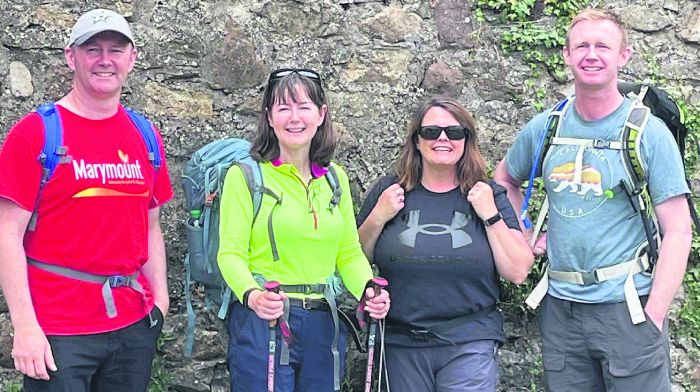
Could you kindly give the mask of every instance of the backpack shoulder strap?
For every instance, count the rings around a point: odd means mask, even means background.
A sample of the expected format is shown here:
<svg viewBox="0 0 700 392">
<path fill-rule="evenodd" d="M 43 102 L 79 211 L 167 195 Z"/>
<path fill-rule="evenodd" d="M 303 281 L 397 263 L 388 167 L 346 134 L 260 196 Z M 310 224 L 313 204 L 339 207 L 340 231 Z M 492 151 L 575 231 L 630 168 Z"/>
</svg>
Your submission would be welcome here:
<svg viewBox="0 0 700 392">
<path fill-rule="evenodd" d="M 42 175 L 39 188 L 39 194 L 42 190 L 53 174 L 58 164 L 65 161 L 67 153 L 67 147 L 63 146 L 63 135 L 61 119 L 55 103 L 51 102 L 40 105 L 36 110 L 42 120 L 44 131 L 44 144 L 38 158 L 42 166 Z M 34 231 L 36 227 L 39 196 L 38 194 L 34 209 L 27 228 L 30 231 Z"/>
<path fill-rule="evenodd" d="M 555 105 L 549 115 L 547 124 L 544 133 L 541 137 L 540 143 L 536 151 L 536 162 L 537 174 L 541 175 L 544 164 L 544 160 L 550 147 L 552 146 L 554 138 L 559 136 L 561 125 L 561 120 L 573 100 L 571 96 L 567 98 Z"/>
<path fill-rule="evenodd" d="M 553 138 L 558 135 L 561 123 L 560 121 L 572 100 L 572 96 L 567 98 L 555 105 L 550 112 L 545 129 L 541 136 L 535 151 L 535 155 L 531 167 L 528 183 L 520 213 L 520 217 L 525 227 L 529 229 L 534 226 L 527 216 L 527 212 L 532 193 L 535 178 L 542 175 L 544 163 L 544 159 L 552 143 Z"/>
<path fill-rule="evenodd" d="M 39 159 L 43 168 L 41 188 L 49 180 L 61 160 L 61 157 L 66 155 L 67 151 L 66 147 L 62 145 L 63 139 L 63 135 L 61 119 L 55 104 L 52 102 L 40 106 L 35 110 L 40 116 L 42 120 L 44 128 L 44 145 L 40 154 Z"/>
<path fill-rule="evenodd" d="M 256 219 L 260 209 L 262 201 L 262 189 L 263 187 L 261 171 L 258 164 L 252 165 L 241 162 L 237 162 L 236 165 L 240 167 L 244 175 L 245 181 L 251 196 L 254 214 L 253 217 L 253 223 Z"/>
<path fill-rule="evenodd" d="M 324 176 L 328 182 L 330 187 L 333 192 L 329 207 L 330 210 L 339 205 L 342 194 L 342 190 L 338 176 L 337 172 L 333 164 L 329 164 L 327 168 L 328 170 Z"/>
<path fill-rule="evenodd" d="M 262 203 L 262 198 L 265 194 L 272 197 L 276 200 L 277 204 L 281 204 L 281 197 L 277 195 L 274 191 L 265 186 L 260 165 L 258 162 L 252 161 L 252 163 L 240 161 L 234 163 L 240 167 L 244 175 L 248 189 L 250 193 L 252 201 L 254 215 L 253 216 L 253 221 L 254 223 L 260 211 Z"/>
<path fill-rule="evenodd" d="M 151 123 L 146 117 L 130 108 L 125 108 L 126 111 L 133 123 L 139 131 L 146 145 L 149 155 L 149 159 L 155 168 L 159 168 L 161 165 L 161 161 L 160 150 L 155 132 Z"/>
<path fill-rule="evenodd" d="M 651 110 L 639 99 L 635 98 L 625 121 L 621 136 L 621 141 L 623 145 L 622 156 L 623 166 L 631 182 L 631 187 L 635 194 L 641 192 L 646 185 L 646 168 L 641 158 L 641 138 L 651 114 Z"/>
</svg>

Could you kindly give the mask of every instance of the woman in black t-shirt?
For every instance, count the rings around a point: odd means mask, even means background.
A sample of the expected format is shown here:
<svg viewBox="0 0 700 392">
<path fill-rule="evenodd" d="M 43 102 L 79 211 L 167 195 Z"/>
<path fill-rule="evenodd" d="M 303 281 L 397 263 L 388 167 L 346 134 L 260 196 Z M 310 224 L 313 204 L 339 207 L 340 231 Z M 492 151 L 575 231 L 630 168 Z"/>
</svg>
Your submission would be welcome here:
<svg viewBox="0 0 700 392">
<path fill-rule="evenodd" d="M 484 161 L 478 149 L 475 124 L 471 115 L 454 99 L 433 98 L 421 105 L 413 116 L 398 163 L 396 175 L 381 178 L 369 192 L 358 216 L 359 233 L 364 252 L 391 284 L 392 307 L 388 315 L 385 339 L 388 377 L 391 389 L 399 391 L 495 391 L 498 375 L 497 347 L 505 340 L 502 316 L 496 306 L 500 290 L 499 276 L 517 284 L 524 281 L 533 262 L 533 255 L 519 229 L 519 222 L 509 202 L 504 188 L 487 180 Z"/>
</svg>

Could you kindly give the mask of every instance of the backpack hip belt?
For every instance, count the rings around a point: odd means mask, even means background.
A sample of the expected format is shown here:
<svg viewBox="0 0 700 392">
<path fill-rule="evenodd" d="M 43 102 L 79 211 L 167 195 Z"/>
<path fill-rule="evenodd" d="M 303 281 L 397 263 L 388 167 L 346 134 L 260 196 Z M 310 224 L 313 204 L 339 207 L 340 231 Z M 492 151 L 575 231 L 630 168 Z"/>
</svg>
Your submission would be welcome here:
<svg viewBox="0 0 700 392">
<path fill-rule="evenodd" d="M 103 275 L 88 273 L 61 266 L 50 264 L 33 259 L 28 258 L 27 263 L 32 266 L 61 276 L 85 282 L 100 284 L 102 285 L 102 295 L 108 317 L 113 318 L 117 316 L 117 312 L 111 288 L 128 287 L 141 294 L 143 301 L 144 307 L 148 313 L 151 327 L 155 326 L 158 320 L 154 320 L 147 308 L 145 292 L 141 284 L 137 280 L 140 275 L 140 270 L 130 275 Z"/>
<path fill-rule="evenodd" d="M 651 264 L 647 253 L 639 254 L 648 248 L 646 242 L 638 248 L 634 259 L 605 267 L 599 268 L 592 271 L 559 271 L 553 270 L 547 267 L 541 280 L 529 295 L 526 300 L 526 304 L 535 310 L 546 295 L 549 287 L 549 279 L 579 285 L 590 285 L 625 276 L 624 289 L 625 300 L 633 323 L 638 324 L 644 322 L 646 319 L 634 282 L 634 276 L 640 273 L 644 273 L 649 270 Z"/>
</svg>

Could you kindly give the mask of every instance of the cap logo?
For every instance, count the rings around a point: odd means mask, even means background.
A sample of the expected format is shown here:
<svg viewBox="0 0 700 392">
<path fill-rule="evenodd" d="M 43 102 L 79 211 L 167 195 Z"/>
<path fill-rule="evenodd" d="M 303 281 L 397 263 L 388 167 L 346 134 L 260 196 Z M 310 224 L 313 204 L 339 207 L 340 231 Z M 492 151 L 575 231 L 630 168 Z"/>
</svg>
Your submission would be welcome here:
<svg viewBox="0 0 700 392">
<path fill-rule="evenodd" d="M 93 16 L 92 24 L 97 24 L 101 22 L 107 23 L 107 19 L 108 19 L 113 16 L 108 14 L 105 12 L 101 12 L 98 14 Z"/>
</svg>

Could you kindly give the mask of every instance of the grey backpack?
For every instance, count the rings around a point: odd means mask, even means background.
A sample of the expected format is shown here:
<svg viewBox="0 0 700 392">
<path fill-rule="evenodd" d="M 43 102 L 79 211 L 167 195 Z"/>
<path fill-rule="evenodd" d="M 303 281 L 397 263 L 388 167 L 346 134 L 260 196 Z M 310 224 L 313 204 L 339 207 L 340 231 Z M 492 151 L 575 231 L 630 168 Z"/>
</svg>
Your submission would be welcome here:
<svg viewBox="0 0 700 392">
<path fill-rule="evenodd" d="M 188 318 L 185 356 L 191 356 L 193 347 L 195 318 L 191 297 L 192 287 L 197 281 L 203 286 L 206 306 L 210 307 L 219 306 L 218 317 L 222 319 L 226 317 L 232 294 L 225 282 L 218 267 L 217 258 L 219 239 L 219 208 L 224 182 L 228 169 L 235 164 L 241 167 L 245 175 L 252 196 L 255 216 L 259 210 L 262 198 L 262 177 L 258 163 L 250 155 L 250 143 L 242 139 L 230 138 L 209 143 L 195 152 L 185 166 L 182 176 L 186 207 L 190 215 L 185 222 L 188 246 L 188 252 L 184 260 L 186 270 L 185 291 Z"/>
</svg>

